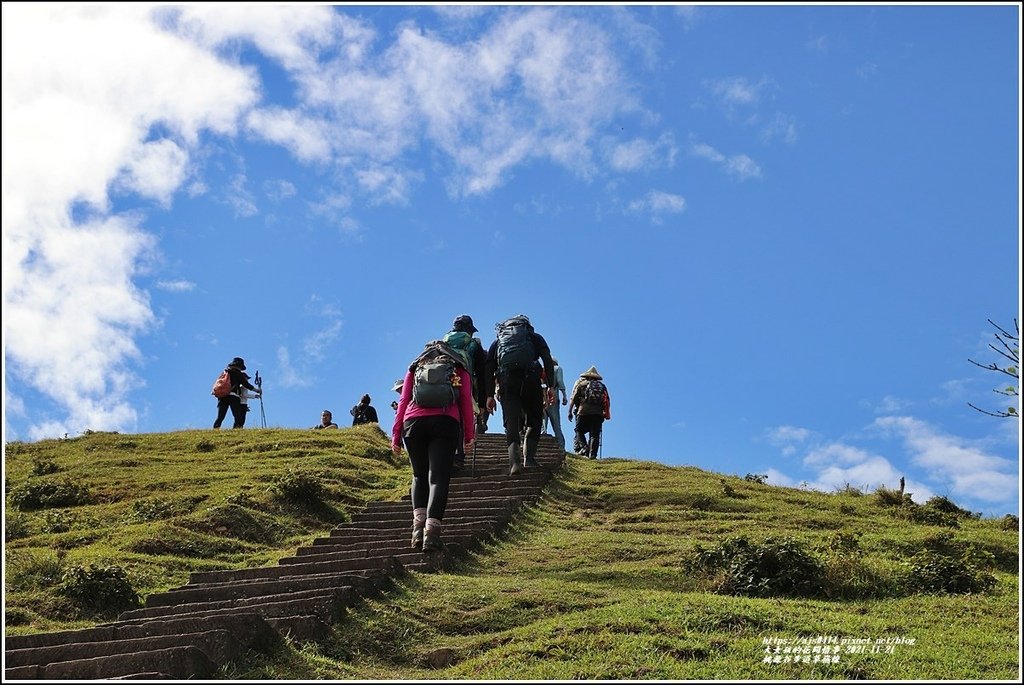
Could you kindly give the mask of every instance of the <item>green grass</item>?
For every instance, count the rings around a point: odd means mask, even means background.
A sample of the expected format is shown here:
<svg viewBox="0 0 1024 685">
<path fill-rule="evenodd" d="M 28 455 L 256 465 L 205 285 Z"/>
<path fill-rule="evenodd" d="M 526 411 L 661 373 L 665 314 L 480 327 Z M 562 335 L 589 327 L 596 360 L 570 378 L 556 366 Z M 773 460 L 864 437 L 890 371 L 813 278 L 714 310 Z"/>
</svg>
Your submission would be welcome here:
<svg viewBox="0 0 1024 685">
<path fill-rule="evenodd" d="M 1000 520 L 961 515 L 943 503 L 942 517 L 851 490 L 830 494 L 764 485 L 741 477 L 635 460 L 570 458 L 540 503 L 519 515 L 506 535 L 485 545 L 450 572 L 426 575 L 410 574 L 383 594 L 355 605 L 326 642 L 278 652 L 225 670 L 223 678 L 309 680 L 566 680 L 571 679 L 746 680 L 1013 680 L 1019 677 L 1019 532 Z M 93 434 L 75 440 L 7 445 L 8 525 L 14 515 L 23 534 L 6 543 L 8 634 L 88 624 L 96 619 L 84 613 L 67 622 L 71 599 L 57 591 L 61 569 L 92 562 L 125 567 L 142 596 L 186 582 L 188 571 L 269 564 L 324 532 L 367 500 L 397 499 L 408 487 L 408 465 L 390 456 L 384 436 L 362 427 L 325 434 L 291 430 L 199 431 L 154 435 Z M 10 507 L 10 494 L 32 480 L 66 480 L 89 489 L 91 504 L 19 511 Z M 995 582 L 968 595 L 918 587 L 928 568 L 960 571 L 968 581 L 991 577 Z M 811 581 L 787 589 L 737 580 L 736 569 L 771 572 L 775 562 Z M 808 648 L 807 662 L 771 663 L 773 646 Z M 839 646 L 838 663 L 820 660 L 822 640 Z M 321 499 L 316 507 L 286 496 L 291 491 Z"/>
</svg>

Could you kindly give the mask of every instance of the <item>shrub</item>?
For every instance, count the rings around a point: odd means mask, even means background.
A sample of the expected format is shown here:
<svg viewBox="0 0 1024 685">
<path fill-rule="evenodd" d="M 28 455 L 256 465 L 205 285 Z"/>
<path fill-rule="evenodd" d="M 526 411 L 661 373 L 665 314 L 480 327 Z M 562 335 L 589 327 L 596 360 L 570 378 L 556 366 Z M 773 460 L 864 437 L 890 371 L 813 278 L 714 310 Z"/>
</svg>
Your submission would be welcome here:
<svg viewBox="0 0 1024 685">
<path fill-rule="evenodd" d="M 58 594 L 71 600 L 82 610 L 87 613 L 102 616 L 115 616 L 123 611 L 140 607 L 140 597 L 132 585 L 124 569 L 117 565 L 105 566 L 91 564 L 87 567 L 73 566 L 65 572 L 57 589 Z"/>
<path fill-rule="evenodd" d="M 23 511 L 55 507 L 64 507 L 90 503 L 93 499 L 87 488 L 66 479 L 61 481 L 43 481 L 27 483 L 12 490 L 10 497 L 13 505 Z"/>
<path fill-rule="evenodd" d="M 4 524 L 5 531 L 4 536 L 5 543 L 6 542 L 30 536 L 30 530 L 27 516 L 18 512 L 11 512 L 5 517 Z"/>
<path fill-rule="evenodd" d="M 914 505 L 897 509 L 894 513 L 898 518 L 902 518 L 919 524 L 942 526 L 953 528 L 959 528 L 960 524 L 957 516 L 925 505 L 919 506 Z"/>
<path fill-rule="evenodd" d="M 157 498 L 145 500 L 138 500 L 132 503 L 132 511 L 126 518 L 131 521 L 146 522 L 154 521 L 169 518 L 179 513 L 178 509 L 172 500 Z"/>
<path fill-rule="evenodd" d="M 271 484 L 270 489 L 274 496 L 292 503 L 310 507 L 323 505 L 327 495 L 327 490 L 319 476 L 294 469 L 290 469 Z"/>
<path fill-rule="evenodd" d="M 72 530 L 76 521 L 76 517 L 70 511 L 64 510 L 47 511 L 42 517 L 41 531 L 48 533 L 64 533 Z"/>
<path fill-rule="evenodd" d="M 1019 518 L 1015 515 L 1011 514 L 1007 514 L 1000 519 L 1000 528 L 1004 530 L 1011 530 L 1020 531 L 1020 525 Z"/>
<path fill-rule="evenodd" d="M 758 597 L 779 596 L 815 596 L 821 592 L 824 570 L 823 563 L 795 539 L 770 537 L 756 544 L 742 537 L 730 537 L 715 547 L 707 550 L 699 547 L 696 552 L 697 567 L 716 572 L 721 574 L 715 585 L 714 591 L 719 593 Z"/>
<path fill-rule="evenodd" d="M 902 493 L 898 491 L 881 486 L 875 492 L 877 502 L 880 506 L 889 507 L 916 506 L 909 493 Z"/>
<path fill-rule="evenodd" d="M 943 513 L 952 515 L 959 518 L 977 518 L 977 515 L 968 510 L 963 509 L 944 496 L 933 496 L 922 506 Z"/>
<path fill-rule="evenodd" d="M 207 440 L 202 440 L 196 444 L 196 451 L 200 453 L 206 453 L 214 451 L 216 449 L 216 445 L 212 442 Z"/>
<path fill-rule="evenodd" d="M 50 460 L 37 459 L 33 459 L 31 473 L 34 476 L 42 476 L 52 474 L 58 472 L 60 469 L 56 463 Z"/>
<path fill-rule="evenodd" d="M 996 579 L 991 573 L 979 567 L 968 557 L 957 557 L 926 549 L 914 555 L 908 563 L 909 569 L 905 584 L 913 591 L 924 593 L 938 593 L 961 594 L 987 592 L 994 586 Z"/>
</svg>

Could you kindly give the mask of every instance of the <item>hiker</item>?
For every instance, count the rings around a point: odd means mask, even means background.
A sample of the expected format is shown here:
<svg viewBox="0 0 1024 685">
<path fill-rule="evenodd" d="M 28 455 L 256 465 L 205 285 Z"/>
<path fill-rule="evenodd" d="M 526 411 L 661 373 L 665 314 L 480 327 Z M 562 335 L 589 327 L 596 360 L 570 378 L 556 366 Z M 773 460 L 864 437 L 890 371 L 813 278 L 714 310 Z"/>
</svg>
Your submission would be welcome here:
<svg viewBox="0 0 1024 685">
<path fill-rule="evenodd" d="M 453 461 L 457 444 L 462 442 L 463 451 L 469 451 L 475 439 L 471 376 L 463 366 L 463 358 L 440 340 L 428 342 L 423 351 L 410 365 L 404 379 L 397 411 L 392 429 L 392 449 L 395 455 L 401 454 L 403 438 L 412 469 L 411 496 L 413 511 L 411 547 L 427 552 L 444 550 L 441 535 L 442 522 L 447 503 Z"/>
<path fill-rule="evenodd" d="M 610 398 L 602 377 L 593 365 L 588 370 L 582 373 L 574 385 L 569 403 L 568 418 L 572 422 L 574 413 L 578 416 L 574 438 L 574 452 L 593 459 L 597 458 L 601 442 L 602 425 L 604 420 L 610 420 Z"/>
<path fill-rule="evenodd" d="M 544 416 L 544 428 L 543 432 L 547 434 L 547 427 L 549 422 L 554 432 L 554 436 L 564 452 L 565 446 L 565 438 L 561 428 L 560 417 L 560 410 L 558 404 L 558 396 L 561 392 L 561 403 L 564 407 L 568 402 L 568 398 L 563 376 L 563 372 L 556 358 L 552 357 L 552 361 L 555 373 L 553 383 L 547 384 L 554 390 L 554 401 L 545 405 Z"/>
<path fill-rule="evenodd" d="M 496 325 L 496 340 L 489 346 L 484 377 L 487 411 L 493 412 L 496 407 L 494 387 L 500 386 L 499 400 L 501 404 L 511 476 L 522 472 L 524 455 L 526 469 L 539 467 L 536 457 L 541 423 L 546 401 L 553 401 L 553 391 L 549 387 L 546 399 L 541 386 L 541 367 L 548 378 L 554 378 L 554 370 L 548 345 L 544 338 L 535 332 L 526 315 L 518 315 Z M 525 439 L 520 440 L 523 422 L 527 425 Z M 537 363 L 538 358 L 542 361 L 543 367 Z"/>
<path fill-rule="evenodd" d="M 397 379 L 393 385 L 392 390 L 396 392 L 401 396 L 402 388 L 404 383 L 403 379 Z M 393 400 L 390 405 L 393 410 L 397 412 L 398 406 L 398 400 Z"/>
<path fill-rule="evenodd" d="M 375 408 L 370 404 L 371 398 L 369 394 L 364 394 L 360 400 L 359 404 L 355 405 L 349 412 L 353 416 L 352 425 L 353 426 L 369 423 L 379 423 L 377 414 Z"/>
<path fill-rule="evenodd" d="M 261 397 L 261 390 L 252 385 L 249 381 L 249 376 L 243 372 L 246 368 L 244 361 L 241 357 L 234 357 L 223 371 L 228 374 L 230 386 L 230 392 L 224 396 L 218 397 L 217 410 L 217 416 L 213 426 L 214 430 L 220 428 L 230 408 L 233 418 L 233 428 L 243 428 L 248 410 L 247 404 L 242 401 L 242 390 L 252 391 L 257 398 Z"/>
<path fill-rule="evenodd" d="M 338 429 L 339 427 L 332 419 L 332 412 L 325 409 L 321 415 L 321 422 L 318 424 L 312 427 L 312 429 Z"/>
<path fill-rule="evenodd" d="M 479 432 L 479 416 L 484 405 L 483 389 L 478 377 L 483 373 L 486 363 L 486 353 L 483 348 L 481 340 L 471 335 L 478 331 L 469 315 L 464 314 L 455 318 L 452 325 L 452 330 L 445 334 L 442 341 L 464 356 L 467 369 L 471 375 L 472 394 L 474 405 L 474 414 L 477 418 L 476 423 Z M 456 449 L 453 467 L 455 471 L 461 471 L 465 465 L 465 453 L 460 442 Z"/>
</svg>

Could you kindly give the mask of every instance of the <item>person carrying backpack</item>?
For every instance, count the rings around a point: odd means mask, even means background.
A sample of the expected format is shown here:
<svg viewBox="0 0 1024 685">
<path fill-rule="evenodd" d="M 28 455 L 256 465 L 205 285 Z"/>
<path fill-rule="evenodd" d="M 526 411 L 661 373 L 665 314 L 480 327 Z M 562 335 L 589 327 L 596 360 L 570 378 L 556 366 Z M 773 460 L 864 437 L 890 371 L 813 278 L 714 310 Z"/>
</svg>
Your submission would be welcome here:
<svg viewBox="0 0 1024 685">
<path fill-rule="evenodd" d="M 604 420 L 610 420 L 610 398 L 602 377 L 593 365 L 586 371 L 582 373 L 574 385 L 569 403 L 568 418 L 572 422 L 574 413 L 577 417 L 574 439 L 574 451 L 592 459 L 597 458 L 601 442 L 602 425 Z"/>
<path fill-rule="evenodd" d="M 220 428 L 230 408 L 233 418 L 233 428 L 243 428 L 248 410 L 247 404 L 242 401 L 243 390 L 253 391 L 255 397 L 261 397 L 261 390 L 252 385 L 249 381 L 249 376 L 243 372 L 246 368 L 243 358 L 235 357 L 226 367 L 214 385 L 212 394 L 218 399 L 217 408 L 217 416 L 213 425 L 214 430 Z"/>
<path fill-rule="evenodd" d="M 452 325 L 452 329 L 441 340 L 455 350 L 464 357 L 465 365 L 471 376 L 472 393 L 474 404 L 474 413 L 476 417 L 476 431 L 480 433 L 480 415 L 483 411 L 485 400 L 480 376 L 483 374 L 486 363 L 486 355 L 480 339 L 471 335 L 478 331 L 469 315 L 464 314 L 455 318 Z M 460 444 L 455 451 L 454 470 L 459 471 L 465 467 L 465 452 Z"/>
<path fill-rule="evenodd" d="M 460 444 L 466 452 L 471 450 L 475 437 L 471 375 L 464 366 L 463 357 L 439 339 L 428 343 L 406 372 L 392 430 L 392 449 L 395 455 L 401 454 L 403 439 L 412 469 L 411 496 L 413 511 L 411 547 L 427 552 L 444 550 L 441 538 L 443 516 L 446 508 L 455 450 Z"/>
<path fill-rule="evenodd" d="M 554 378 L 553 364 L 548 345 L 544 338 L 535 332 L 526 315 L 518 315 L 496 325 L 496 339 L 489 347 L 484 378 L 487 410 L 493 413 L 496 407 L 494 387 L 500 386 L 499 400 L 501 404 L 509 459 L 510 476 L 522 472 L 524 455 L 526 468 L 539 468 L 536 456 L 545 404 L 554 401 L 552 388 L 547 388 L 547 398 L 541 386 L 541 368 L 548 378 Z M 522 424 L 525 420 L 526 436 L 521 445 Z M 536 363 L 539 358 L 544 366 Z"/>
<path fill-rule="evenodd" d="M 368 394 L 364 394 L 359 403 L 350 409 L 350 413 L 353 417 L 352 426 L 368 423 L 379 423 L 378 416 L 374 407 L 370 404 L 371 398 Z"/>
</svg>

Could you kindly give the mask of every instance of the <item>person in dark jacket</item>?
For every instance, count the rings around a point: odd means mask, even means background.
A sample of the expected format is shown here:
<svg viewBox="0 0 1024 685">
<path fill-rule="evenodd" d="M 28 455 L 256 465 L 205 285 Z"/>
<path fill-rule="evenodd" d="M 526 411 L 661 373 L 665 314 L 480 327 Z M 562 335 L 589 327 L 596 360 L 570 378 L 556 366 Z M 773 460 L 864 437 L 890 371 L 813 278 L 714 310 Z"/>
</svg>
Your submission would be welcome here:
<svg viewBox="0 0 1024 685">
<path fill-rule="evenodd" d="M 574 439 L 574 451 L 592 459 L 597 458 L 600 449 L 603 420 L 610 420 L 610 397 L 603 379 L 594 366 L 584 371 L 574 385 L 569 403 L 568 418 L 571 422 L 575 413 L 577 417 Z"/>
<path fill-rule="evenodd" d="M 242 402 L 242 394 L 243 388 L 253 393 L 256 398 L 260 397 L 262 391 L 251 384 L 248 375 L 244 373 L 246 368 L 243 359 L 235 356 L 225 369 L 229 374 L 231 381 L 231 393 L 218 399 L 217 410 L 217 417 L 213 425 L 214 430 L 220 428 L 230 408 L 233 418 L 233 428 L 244 428 L 248 406 Z"/>
<path fill-rule="evenodd" d="M 377 414 L 375 408 L 370 404 L 371 398 L 368 394 L 364 394 L 361 399 L 359 404 L 355 405 L 349 412 L 353 417 L 352 426 L 368 423 L 379 423 Z"/>
<path fill-rule="evenodd" d="M 470 364 L 469 372 L 472 380 L 474 411 L 476 418 L 476 429 L 478 433 L 482 432 L 480 428 L 480 416 L 485 413 L 485 398 L 480 378 L 483 374 L 486 364 L 486 353 L 479 338 L 473 336 L 478 330 L 475 326 L 471 317 L 464 314 L 455 318 L 452 325 L 452 329 L 441 339 L 454 348 L 465 351 Z M 459 471 L 465 467 L 465 455 L 461 441 L 457 446 L 453 466 L 454 470 Z M 484 430 L 486 430 L 486 419 L 484 419 Z"/>
<path fill-rule="evenodd" d="M 496 406 L 496 395 L 501 404 L 509 458 L 510 476 L 522 472 L 524 456 L 526 468 L 539 468 L 536 456 L 545 404 L 554 402 L 553 389 L 541 390 L 541 367 L 548 378 L 554 378 L 554 367 L 548 344 L 542 336 L 536 333 L 526 316 L 519 315 L 496 326 L 497 337 L 488 350 L 485 373 L 482 379 L 485 385 L 487 411 L 494 413 Z M 528 331 L 530 359 L 521 361 L 516 367 L 510 368 L 505 360 L 508 355 L 504 352 L 506 331 L 519 327 Z M 526 437 L 521 445 L 522 423 L 526 423 Z M 500 386 L 500 393 L 494 390 Z M 539 358 L 543 365 L 536 363 Z"/>
</svg>

